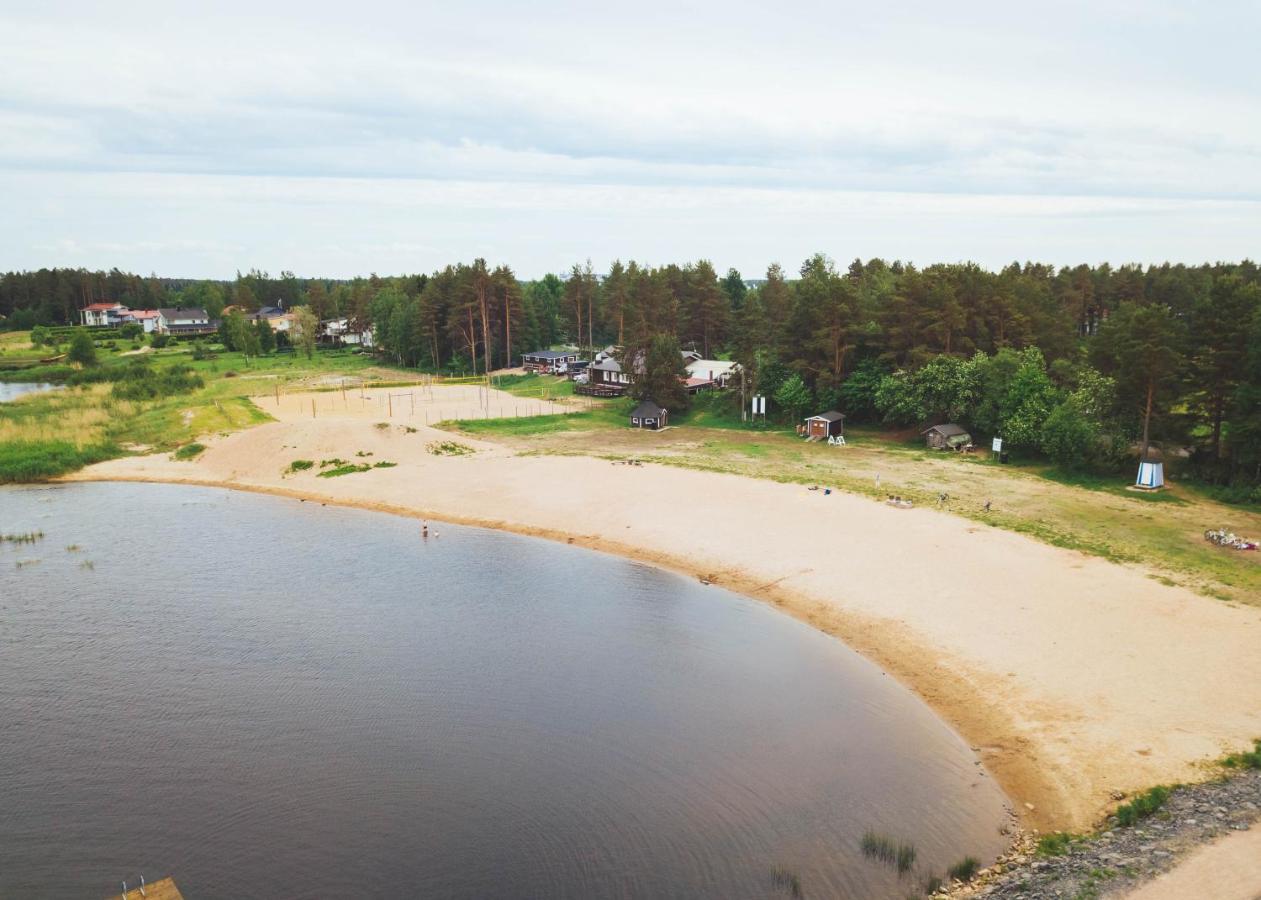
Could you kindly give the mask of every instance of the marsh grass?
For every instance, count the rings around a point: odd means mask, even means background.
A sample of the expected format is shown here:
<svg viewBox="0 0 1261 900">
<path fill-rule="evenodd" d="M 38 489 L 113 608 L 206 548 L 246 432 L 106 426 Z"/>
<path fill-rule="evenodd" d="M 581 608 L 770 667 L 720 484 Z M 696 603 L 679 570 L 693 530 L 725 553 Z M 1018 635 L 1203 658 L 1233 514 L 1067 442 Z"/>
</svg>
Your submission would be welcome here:
<svg viewBox="0 0 1261 900">
<path fill-rule="evenodd" d="M 17 570 L 21 570 L 25 568 L 39 564 L 42 561 L 39 559 L 26 559 L 22 560 L 15 561 L 15 567 Z"/>
<path fill-rule="evenodd" d="M 949 877 L 961 882 L 967 882 L 971 880 L 981 868 L 979 860 L 971 856 L 967 856 L 948 869 L 948 873 Z"/>
<path fill-rule="evenodd" d="M 772 868 L 771 875 L 772 884 L 777 890 L 785 893 L 794 898 L 800 898 L 804 897 L 800 878 L 798 874 L 781 865 L 777 865 Z"/>
<path fill-rule="evenodd" d="M 16 544 L 33 544 L 44 538 L 44 533 L 40 530 L 28 532 L 14 533 L 0 535 L 0 542 Z"/>
<path fill-rule="evenodd" d="M 864 855 L 895 868 L 900 875 L 909 872 L 913 867 L 917 853 L 913 844 L 897 841 L 890 837 L 873 831 L 866 831 L 861 839 L 860 846 Z"/>
<path fill-rule="evenodd" d="M 83 570 L 94 570 L 95 566 L 93 561 L 89 560 L 85 560 L 81 562 L 79 568 Z"/>
</svg>

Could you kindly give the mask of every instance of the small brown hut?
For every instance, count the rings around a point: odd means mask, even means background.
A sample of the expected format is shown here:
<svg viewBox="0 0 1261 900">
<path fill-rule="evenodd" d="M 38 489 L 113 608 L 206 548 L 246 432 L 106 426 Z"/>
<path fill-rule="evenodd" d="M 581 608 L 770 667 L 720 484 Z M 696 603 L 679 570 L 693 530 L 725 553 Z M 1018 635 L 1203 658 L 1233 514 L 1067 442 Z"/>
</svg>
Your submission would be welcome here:
<svg viewBox="0 0 1261 900">
<path fill-rule="evenodd" d="M 806 437 L 813 439 L 824 439 L 843 435 L 844 414 L 833 410 L 804 419 Z"/>
</svg>

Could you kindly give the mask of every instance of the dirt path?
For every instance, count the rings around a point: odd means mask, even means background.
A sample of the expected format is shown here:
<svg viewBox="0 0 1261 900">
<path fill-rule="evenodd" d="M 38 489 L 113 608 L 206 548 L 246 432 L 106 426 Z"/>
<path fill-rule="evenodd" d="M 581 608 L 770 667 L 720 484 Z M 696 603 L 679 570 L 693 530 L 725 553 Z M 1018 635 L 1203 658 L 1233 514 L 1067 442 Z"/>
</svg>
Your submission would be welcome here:
<svg viewBox="0 0 1261 900">
<path fill-rule="evenodd" d="M 1261 900 L 1261 828 L 1237 832 L 1197 850 L 1176 868 L 1126 895 L 1124 900 L 1187 900 L 1191 898 L 1211 898 L 1215 900 Z"/>
<path fill-rule="evenodd" d="M 765 600 L 846 641 L 917 691 L 969 740 L 1033 827 L 1082 829 L 1108 805 L 1110 792 L 1198 777 L 1197 762 L 1242 746 L 1261 731 L 1261 608 L 1229 606 L 1158 582 L 1144 573 L 925 509 L 895 509 L 860 497 L 747 478 L 658 466 L 631 466 L 582 457 L 521 456 L 500 445 L 455 438 L 478 452 L 463 456 L 434 455 L 429 446 L 453 436 L 395 416 L 395 424 L 379 429 L 380 394 L 369 392 L 358 411 L 336 397 L 312 418 L 299 401 L 270 411 L 279 421 L 212 441 L 202 458 L 191 464 L 154 456 L 116 460 L 84 470 L 78 479 L 167 481 L 224 485 L 482 525 L 578 543 L 688 572 Z M 283 475 L 292 459 L 354 459 L 359 452 L 398 466 L 330 479 L 308 472 Z M 485 409 L 476 396 L 448 395 L 430 400 L 448 418 Z M 507 406 L 517 399 L 498 394 L 488 402 Z"/>
</svg>

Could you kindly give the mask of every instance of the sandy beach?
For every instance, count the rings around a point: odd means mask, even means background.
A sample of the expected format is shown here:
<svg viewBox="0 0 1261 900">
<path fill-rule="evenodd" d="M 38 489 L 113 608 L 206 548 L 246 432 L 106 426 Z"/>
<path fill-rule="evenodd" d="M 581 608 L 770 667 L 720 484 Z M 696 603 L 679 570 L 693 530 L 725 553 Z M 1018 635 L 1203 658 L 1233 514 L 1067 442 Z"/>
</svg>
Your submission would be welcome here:
<svg viewBox="0 0 1261 900">
<path fill-rule="evenodd" d="M 1098 819 L 1115 793 L 1201 777 L 1202 763 L 1261 735 L 1261 609 L 1224 603 L 1162 584 L 1142 568 L 1124 567 L 928 509 L 896 509 L 861 497 L 773 482 L 652 465 L 635 466 L 587 457 L 518 455 L 510 449 L 429 427 L 441 419 L 539 414 L 548 404 L 474 387 L 316 392 L 255 400 L 276 421 L 224 437 L 202 438 L 209 449 L 193 463 L 146 455 L 101 463 L 72 476 L 76 480 L 137 480 L 217 485 L 509 530 L 579 544 L 686 572 L 765 601 L 841 639 L 918 693 L 970 742 L 1031 828 L 1083 829 Z M 396 467 L 321 479 L 312 471 L 285 474 L 292 459 L 396 462 Z M 466 455 L 437 455 L 430 445 L 453 440 L 476 451 Z M 655 435 L 640 434 L 647 450 Z"/>
</svg>

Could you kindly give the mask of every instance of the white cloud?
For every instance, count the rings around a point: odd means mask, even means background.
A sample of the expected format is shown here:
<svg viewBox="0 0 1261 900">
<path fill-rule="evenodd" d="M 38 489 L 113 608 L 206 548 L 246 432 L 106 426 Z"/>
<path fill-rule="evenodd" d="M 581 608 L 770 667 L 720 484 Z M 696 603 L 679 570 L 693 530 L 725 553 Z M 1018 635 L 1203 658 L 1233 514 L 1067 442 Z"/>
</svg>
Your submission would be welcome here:
<svg viewBox="0 0 1261 900">
<path fill-rule="evenodd" d="M 32 219 L 4 223 L 3 267 L 48 263 L 56 246 L 88 265 L 112 265 L 123 252 L 148 259 L 143 269 L 224 275 L 255 261 L 229 258 L 239 248 L 274 267 L 305 268 L 288 256 L 344 266 L 338 273 L 425 267 L 415 257 L 489 255 L 531 273 L 562 264 L 554 248 L 580 258 L 632 254 L 642 245 L 659 260 L 709 255 L 754 267 L 824 248 L 833 253 L 1005 260 L 1014 255 L 1052 259 L 1226 257 L 1255 247 L 1261 222 L 1250 202 L 1261 198 L 1261 102 L 1247 44 L 1259 17 L 1249 4 L 1223 3 L 1206 13 L 1178 3 L 1097 2 L 932 4 L 920 0 L 887 4 L 877 14 L 866 4 L 648 3 L 617 12 L 574 3 L 454 5 L 225 2 L 201 10 L 154 3 L 12 3 L 0 17 L 0 177 L 15 187 L 7 201 L 40 210 Z M 90 231 L 100 211 L 131 240 L 107 247 Z M 961 232 L 936 236 L 923 229 L 942 209 L 955 210 Z M 1091 224 L 1100 211 L 1125 232 L 1103 232 Z M 1050 228 L 1067 217 L 1077 223 L 1063 235 Z"/>
</svg>

